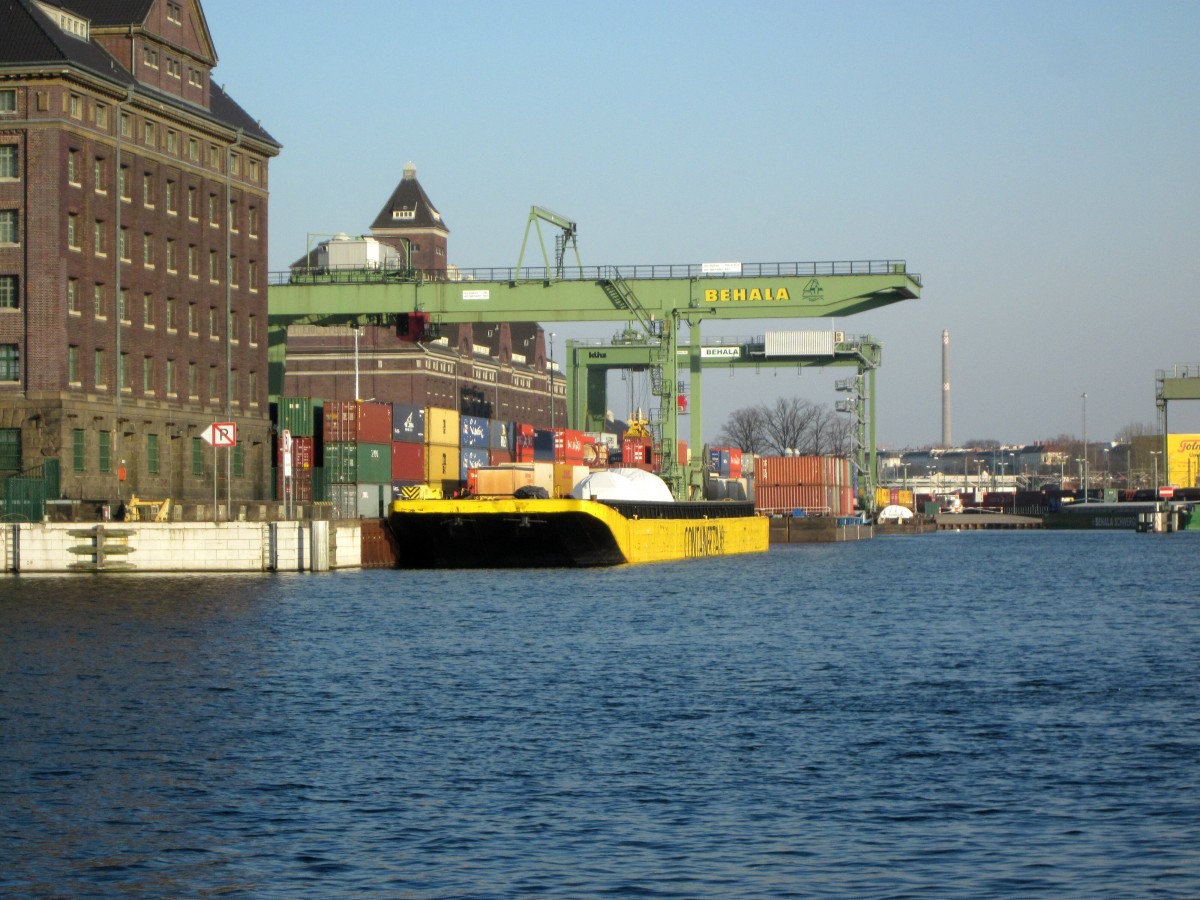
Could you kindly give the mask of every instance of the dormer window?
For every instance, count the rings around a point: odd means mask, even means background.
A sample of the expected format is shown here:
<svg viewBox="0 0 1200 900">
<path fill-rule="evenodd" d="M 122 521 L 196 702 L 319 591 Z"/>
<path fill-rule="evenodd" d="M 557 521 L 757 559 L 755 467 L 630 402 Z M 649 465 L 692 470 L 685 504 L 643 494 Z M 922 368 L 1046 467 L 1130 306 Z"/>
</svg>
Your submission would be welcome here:
<svg viewBox="0 0 1200 900">
<path fill-rule="evenodd" d="M 393 210 L 392 215 L 393 220 L 415 220 L 415 210 L 397 209 L 399 210 Z"/>
<path fill-rule="evenodd" d="M 72 14 L 57 6 L 49 6 L 48 4 L 39 2 L 38 6 L 64 33 L 76 38 L 86 41 L 90 39 L 89 24 L 87 19 Z"/>
</svg>

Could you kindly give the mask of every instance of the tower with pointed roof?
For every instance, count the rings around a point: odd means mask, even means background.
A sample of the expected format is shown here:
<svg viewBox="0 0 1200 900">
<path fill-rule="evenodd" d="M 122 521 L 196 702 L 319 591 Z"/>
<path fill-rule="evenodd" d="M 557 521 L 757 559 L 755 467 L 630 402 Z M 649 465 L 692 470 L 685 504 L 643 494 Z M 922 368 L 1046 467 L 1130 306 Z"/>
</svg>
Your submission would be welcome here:
<svg viewBox="0 0 1200 900">
<path fill-rule="evenodd" d="M 371 226 L 371 234 L 379 241 L 395 248 L 406 260 L 410 267 L 424 272 L 445 274 L 447 267 L 447 241 L 449 230 L 437 209 L 429 199 L 416 177 L 416 167 L 411 161 L 403 167 L 403 177 Z"/>
<path fill-rule="evenodd" d="M 267 297 L 268 165 L 281 146 L 211 78 L 217 56 L 200 0 L 6 0 L 0 4 L 0 477 L 58 460 L 63 497 L 117 500 L 133 495 L 199 500 L 212 497 L 212 454 L 199 437 L 214 420 L 238 423 L 240 447 L 218 471 L 222 498 L 253 499 L 270 496 L 270 425 L 267 395 Z"/>
</svg>

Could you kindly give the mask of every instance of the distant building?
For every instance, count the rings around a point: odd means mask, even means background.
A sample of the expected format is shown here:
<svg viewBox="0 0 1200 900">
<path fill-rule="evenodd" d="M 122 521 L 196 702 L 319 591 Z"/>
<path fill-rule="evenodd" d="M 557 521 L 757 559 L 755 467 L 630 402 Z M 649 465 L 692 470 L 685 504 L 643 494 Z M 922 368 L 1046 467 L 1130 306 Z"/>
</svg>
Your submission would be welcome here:
<svg viewBox="0 0 1200 900">
<path fill-rule="evenodd" d="M 241 438 L 227 468 L 220 463 L 221 493 L 239 499 L 270 496 L 270 431 L 267 396 L 267 303 L 268 165 L 281 146 L 211 79 L 217 56 L 199 0 L 10 0 L 0 6 L 0 476 L 58 459 L 64 497 L 109 500 L 131 496 L 201 499 L 212 496 L 212 451 L 199 436 L 213 421 L 236 421 Z"/>
<path fill-rule="evenodd" d="M 332 400 L 368 399 L 453 409 L 465 414 L 526 423 L 542 428 L 566 426 L 565 379 L 556 366 L 550 368 L 546 335 L 535 323 L 477 323 L 448 326 L 443 334 L 432 330 L 419 314 L 402 314 L 382 323 L 360 327 L 297 325 L 288 327 L 283 394 Z M 317 245 L 292 265 L 293 270 L 415 270 L 428 280 L 459 279 L 461 273 L 447 262 L 448 227 L 418 181 L 414 164 L 404 166 L 402 178 L 372 225 L 368 236 L 338 235 Z"/>
</svg>

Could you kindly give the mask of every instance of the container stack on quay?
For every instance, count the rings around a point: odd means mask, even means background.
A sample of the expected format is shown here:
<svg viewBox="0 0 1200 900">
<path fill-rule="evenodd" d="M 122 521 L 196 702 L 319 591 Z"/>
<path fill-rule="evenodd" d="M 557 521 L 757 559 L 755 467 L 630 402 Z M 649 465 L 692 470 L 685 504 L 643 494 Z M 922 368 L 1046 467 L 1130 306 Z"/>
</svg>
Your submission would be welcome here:
<svg viewBox="0 0 1200 900">
<path fill-rule="evenodd" d="M 754 496 L 756 509 L 764 514 L 791 516 L 849 516 L 855 513 L 855 487 L 849 459 L 829 456 L 758 456 L 755 461 Z"/>
<path fill-rule="evenodd" d="M 569 496 L 574 486 L 596 468 L 606 467 L 620 445 L 617 435 L 581 432 L 569 429 L 537 429 L 527 424 L 468 415 L 436 407 L 369 401 L 321 401 L 310 398 L 284 397 L 275 409 L 276 441 L 276 499 L 302 504 L 329 503 L 335 518 L 384 518 L 393 500 L 462 495 L 511 496 L 517 488 L 529 485 L 541 486 L 552 497 Z M 291 448 L 291 477 L 285 480 L 283 434 L 286 430 Z"/>
<path fill-rule="evenodd" d="M 709 469 L 710 474 L 705 487 L 705 500 L 726 500 L 745 501 L 754 499 L 753 485 L 745 476 L 744 466 L 746 457 L 740 448 L 710 448 Z"/>
</svg>

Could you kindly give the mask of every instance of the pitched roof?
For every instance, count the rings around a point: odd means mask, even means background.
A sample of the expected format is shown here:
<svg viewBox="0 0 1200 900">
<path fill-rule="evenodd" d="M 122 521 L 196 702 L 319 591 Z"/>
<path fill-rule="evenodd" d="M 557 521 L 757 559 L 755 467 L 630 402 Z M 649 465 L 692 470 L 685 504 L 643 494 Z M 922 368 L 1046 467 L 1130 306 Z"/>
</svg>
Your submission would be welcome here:
<svg viewBox="0 0 1200 900">
<path fill-rule="evenodd" d="M 72 63 L 127 86 L 133 83 L 132 77 L 99 45 L 67 34 L 53 22 L 30 0 L 0 0 L 0 19 L 5 25 L 0 31 L 0 65 L 7 64 L 27 65 L 44 63 L 51 64 Z"/>
<path fill-rule="evenodd" d="M 61 29 L 31 0 L 0 0 L 0 65 L 0 69 L 10 66 L 73 65 L 124 88 L 136 87 L 137 92 L 213 120 L 230 127 L 242 129 L 246 135 L 277 147 L 279 143 L 214 81 L 210 81 L 210 110 L 139 82 L 99 44 L 69 35 Z M 57 0 L 56 5 L 89 18 L 97 11 L 119 23 L 129 24 L 143 20 L 153 0 Z"/>
<path fill-rule="evenodd" d="M 117 25 L 140 24 L 144 23 L 156 0 L 44 0 L 44 2 L 64 8 L 86 18 L 95 26 L 102 27 Z"/>
<path fill-rule="evenodd" d="M 403 178 L 371 226 L 372 231 L 403 229 L 425 229 L 434 228 L 449 233 L 449 229 L 417 180 L 415 165 L 410 162 L 404 166 Z"/>
</svg>

